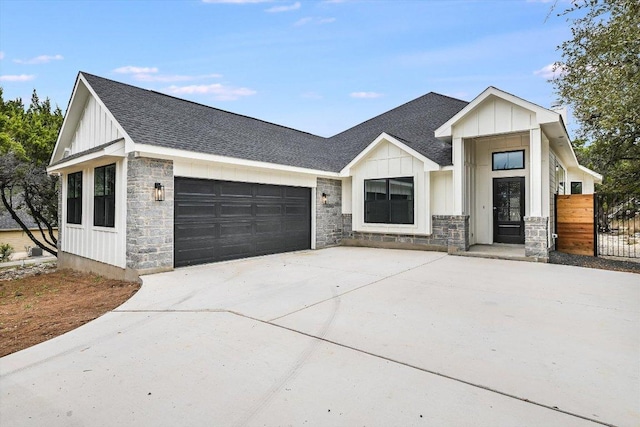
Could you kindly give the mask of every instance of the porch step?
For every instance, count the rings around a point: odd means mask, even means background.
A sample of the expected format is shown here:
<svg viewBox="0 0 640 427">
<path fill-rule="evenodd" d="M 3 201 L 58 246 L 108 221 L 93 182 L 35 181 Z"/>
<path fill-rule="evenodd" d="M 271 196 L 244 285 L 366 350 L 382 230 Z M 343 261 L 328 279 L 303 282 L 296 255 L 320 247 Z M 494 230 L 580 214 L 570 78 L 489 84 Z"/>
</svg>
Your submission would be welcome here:
<svg viewBox="0 0 640 427">
<path fill-rule="evenodd" d="M 545 260 L 525 256 L 525 249 L 524 245 L 516 244 L 495 244 L 491 245 L 474 245 L 470 247 L 468 251 L 460 251 L 453 253 L 453 255 L 471 257 L 511 260 L 534 262 L 540 262 Z"/>
</svg>

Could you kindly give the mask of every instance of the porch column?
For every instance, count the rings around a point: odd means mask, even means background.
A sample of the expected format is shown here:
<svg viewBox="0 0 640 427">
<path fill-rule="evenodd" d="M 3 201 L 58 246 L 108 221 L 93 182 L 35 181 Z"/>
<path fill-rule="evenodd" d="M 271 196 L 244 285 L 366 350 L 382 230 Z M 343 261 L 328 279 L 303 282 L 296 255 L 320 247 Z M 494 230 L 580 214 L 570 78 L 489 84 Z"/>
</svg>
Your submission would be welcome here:
<svg viewBox="0 0 640 427">
<path fill-rule="evenodd" d="M 529 217 L 542 217 L 542 141 L 540 128 L 530 129 L 530 158 L 529 167 L 530 171 L 529 190 Z"/>
<path fill-rule="evenodd" d="M 465 207 L 464 198 L 465 181 L 464 144 L 463 139 L 459 137 L 454 137 L 452 142 L 453 182 L 453 215 L 463 215 L 464 205 Z"/>
</svg>

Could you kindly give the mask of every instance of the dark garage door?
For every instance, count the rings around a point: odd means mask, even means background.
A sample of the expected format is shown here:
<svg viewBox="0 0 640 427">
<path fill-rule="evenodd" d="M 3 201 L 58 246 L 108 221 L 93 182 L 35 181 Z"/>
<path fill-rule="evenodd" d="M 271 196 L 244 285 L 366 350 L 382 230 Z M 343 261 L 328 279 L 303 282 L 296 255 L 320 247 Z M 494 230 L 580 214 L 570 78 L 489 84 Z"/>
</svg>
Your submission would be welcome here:
<svg viewBox="0 0 640 427">
<path fill-rule="evenodd" d="M 305 249 L 309 249 L 311 242 L 311 190 L 307 188 L 185 178 L 176 178 L 175 182 L 174 249 L 174 263 L 175 267 Z"/>
</svg>

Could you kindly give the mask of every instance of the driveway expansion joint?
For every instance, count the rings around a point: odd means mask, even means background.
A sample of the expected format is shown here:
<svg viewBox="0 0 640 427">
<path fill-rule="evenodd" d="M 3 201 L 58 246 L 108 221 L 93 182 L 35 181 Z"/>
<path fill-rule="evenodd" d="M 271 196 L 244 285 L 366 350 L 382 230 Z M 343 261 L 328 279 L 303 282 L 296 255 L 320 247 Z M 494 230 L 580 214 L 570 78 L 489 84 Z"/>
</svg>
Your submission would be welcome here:
<svg viewBox="0 0 640 427">
<path fill-rule="evenodd" d="M 557 412 L 608 427 L 618 427 L 618 426 L 569 411 L 561 409 L 557 406 L 543 403 L 486 386 L 436 371 L 424 368 L 408 363 L 352 346 L 347 345 L 324 337 L 327 331 L 323 327 L 323 336 L 319 336 L 274 323 L 273 320 L 263 320 L 238 313 L 228 312 L 248 319 L 279 328 L 315 339 L 353 351 L 399 365 L 460 383 L 509 398 Z"/>
</svg>

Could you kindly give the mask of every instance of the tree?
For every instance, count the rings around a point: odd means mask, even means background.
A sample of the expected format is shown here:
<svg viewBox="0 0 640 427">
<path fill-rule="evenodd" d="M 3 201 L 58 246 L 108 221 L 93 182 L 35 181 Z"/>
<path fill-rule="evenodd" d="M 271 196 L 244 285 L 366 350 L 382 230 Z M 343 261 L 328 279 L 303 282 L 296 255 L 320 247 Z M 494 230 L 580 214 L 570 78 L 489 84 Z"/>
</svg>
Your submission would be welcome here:
<svg viewBox="0 0 640 427">
<path fill-rule="evenodd" d="M 573 108 L 573 113 L 580 126 L 576 149 L 586 158 L 588 166 L 604 174 L 603 189 L 607 191 L 625 191 L 640 192 L 640 2 L 636 0 L 573 0 L 572 6 L 560 14 L 570 17 L 572 38 L 559 46 L 563 60 L 556 63 L 554 68 L 561 73 L 553 82 L 560 97 Z"/>
<path fill-rule="evenodd" d="M 57 240 L 53 231 L 57 224 L 58 197 L 57 178 L 48 175 L 46 169 L 56 141 L 63 119 L 62 112 L 58 107 L 52 109 L 49 99 L 40 100 L 34 89 L 30 106 L 26 111 L 20 98 L 4 102 L 2 86 L 0 89 L 0 199 L 11 216 L 38 247 L 56 256 Z M 20 211 L 25 212 L 32 218 L 40 231 L 36 234 L 32 232 L 19 215 Z"/>
</svg>

